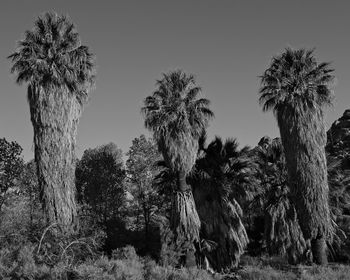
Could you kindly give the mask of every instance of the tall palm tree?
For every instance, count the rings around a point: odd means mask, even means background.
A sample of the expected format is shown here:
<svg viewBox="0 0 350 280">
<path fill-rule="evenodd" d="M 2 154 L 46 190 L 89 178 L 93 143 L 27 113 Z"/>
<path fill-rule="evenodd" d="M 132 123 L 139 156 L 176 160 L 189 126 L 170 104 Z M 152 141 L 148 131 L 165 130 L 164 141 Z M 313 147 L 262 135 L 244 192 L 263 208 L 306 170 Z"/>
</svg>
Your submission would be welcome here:
<svg viewBox="0 0 350 280">
<path fill-rule="evenodd" d="M 162 154 L 165 162 L 170 169 L 177 174 L 177 186 L 172 201 L 172 209 L 170 225 L 177 239 L 182 239 L 192 244 L 199 241 L 200 222 L 193 197 L 191 188 L 186 181 L 186 176 L 191 170 L 195 163 L 198 149 L 198 141 L 202 133 L 208 125 L 209 120 L 213 117 L 213 113 L 209 108 L 210 100 L 200 97 L 201 88 L 197 86 L 193 75 L 189 75 L 180 70 L 166 74 L 163 74 L 163 78 L 156 83 L 157 88 L 152 95 L 147 97 L 144 101 L 144 107 L 142 108 L 145 118 L 145 127 L 152 131 L 159 150 Z"/>
<path fill-rule="evenodd" d="M 27 96 L 30 108 L 31 120 L 34 130 L 35 160 L 37 164 L 37 172 L 44 208 L 50 223 L 57 223 L 63 230 L 71 230 L 76 218 L 74 160 L 75 162 L 75 146 L 78 121 L 83 109 L 83 104 L 87 101 L 88 92 L 94 81 L 94 69 L 93 56 L 87 47 L 81 44 L 79 36 L 73 23 L 66 16 L 60 16 L 53 12 L 49 12 L 38 18 L 33 29 L 25 32 L 24 40 L 19 41 L 17 50 L 9 56 L 13 64 L 10 72 L 17 74 L 17 84 L 28 83 L 28 91 Z"/>
<path fill-rule="evenodd" d="M 290 187 L 298 216 L 301 228 L 306 239 L 311 239 L 311 246 L 315 263 L 323 264 L 327 263 L 326 246 L 326 239 L 331 227 L 328 198 L 327 166 L 325 152 L 326 136 L 324 118 L 324 106 L 331 104 L 333 95 L 330 86 L 334 78 L 332 74 L 333 70 L 329 68 L 329 63 L 318 63 L 313 55 L 313 50 L 307 50 L 303 49 L 295 50 L 288 48 L 282 54 L 273 58 L 270 66 L 264 73 L 261 78 L 262 85 L 260 89 L 260 103 L 263 107 L 263 111 L 273 110 L 277 120 L 285 153 Z"/>
<path fill-rule="evenodd" d="M 253 180 L 251 163 L 247 154 L 249 148 L 245 147 L 239 150 L 237 141 L 234 139 L 228 139 L 224 142 L 217 136 L 208 146 L 207 148 L 203 148 L 203 152 L 198 159 L 193 173 L 191 177 L 192 184 L 194 188 L 193 192 L 202 226 L 201 229 L 201 236 L 203 252 L 209 263 L 216 271 L 230 269 L 236 266 L 248 242 L 248 237 L 242 221 L 243 212 L 239 203 L 249 195 L 247 191 Z"/>
</svg>

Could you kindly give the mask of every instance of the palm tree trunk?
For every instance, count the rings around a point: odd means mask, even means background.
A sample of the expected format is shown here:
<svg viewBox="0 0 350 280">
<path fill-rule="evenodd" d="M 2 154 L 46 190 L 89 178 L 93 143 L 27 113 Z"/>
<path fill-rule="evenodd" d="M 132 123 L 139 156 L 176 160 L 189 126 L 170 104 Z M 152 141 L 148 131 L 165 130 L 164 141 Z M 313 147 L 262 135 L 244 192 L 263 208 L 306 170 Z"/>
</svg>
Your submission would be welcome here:
<svg viewBox="0 0 350 280">
<path fill-rule="evenodd" d="M 296 209 L 300 225 L 305 239 L 310 239 L 315 245 L 315 260 L 322 260 L 323 264 L 327 258 L 325 249 L 320 250 L 318 244 L 327 237 L 331 228 L 329 207 L 328 204 L 328 192 L 327 169 L 325 151 L 326 137 L 323 113 L 321 109 L 300 109 L 298 113 L 290 109 L 286 109 L 283 113 L 279 112 L 277 116 L 282 142 L 285 152 L 290 185 L 292 194 L 292 198 Z M 323 253 L 322 257 L 318 256 Z"/>
<path fill-rule="evenodd" d="M 186 182 L 186 173 L 179 171 L 178 174 L 178 191 L 175 192 L 173 196 L 172 201 L 171 222 L 170 220 L 171 227 L 175 235 L 175 242 L 183 244 L 182 248 L 184 256 L 184 264 L 188 267 L 196 266 L 195 255 L 195 248 L 194 244 L 199 241 L 200 220 L 197 212 L 191 188 Z"/>
<path fill-rule="evenodd" d="M 80 104 L 74 96 L 62 89 L 53 90 L 49 91 L 42 88 L 38 88 L 34 86 L 28 86 L 28 99 L 30 106 L 31 119 L 34 131 L 35 160 L 37 164 L 37 173 L 43 206 L 49 223 L 57 223 L 61 231 L 66 232 L 70 232 L 73 228 L 77 214 L 75 198 L 75 141 L 77 130 L 78 120 L 81 114 L 82 109 Z"/>
</svg>

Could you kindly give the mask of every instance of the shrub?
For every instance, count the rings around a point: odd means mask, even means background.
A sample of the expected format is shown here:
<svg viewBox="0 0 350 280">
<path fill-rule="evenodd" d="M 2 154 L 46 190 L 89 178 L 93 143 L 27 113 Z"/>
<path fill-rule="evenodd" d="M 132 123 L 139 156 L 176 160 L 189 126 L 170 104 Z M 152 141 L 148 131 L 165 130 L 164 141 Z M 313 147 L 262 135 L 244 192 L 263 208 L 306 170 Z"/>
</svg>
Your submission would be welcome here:
<svg viewBox="0 0 350 280">
<path fill-rule="evenodd" d="M 335 265 L 337 266 L 329 267 L 320 267 L 318 266 L 312 267 L 308 269 L 301 269 L 300 274 L 300 279 L 303 280 L 331 280 L 329 279 L 336 280 L 345 280 L 349 279 L 350 272 L 350 268 L 349 266 L 339 265 Z"/>
<path fill-rule="evenodd" d="M 276 270 L 270 267 L 264 267 L 248 266 L 238 272 L 242 280 L 294 280 L 298 279 L 295 274 L 291 272 L 287 272 Z"/>
</svg>

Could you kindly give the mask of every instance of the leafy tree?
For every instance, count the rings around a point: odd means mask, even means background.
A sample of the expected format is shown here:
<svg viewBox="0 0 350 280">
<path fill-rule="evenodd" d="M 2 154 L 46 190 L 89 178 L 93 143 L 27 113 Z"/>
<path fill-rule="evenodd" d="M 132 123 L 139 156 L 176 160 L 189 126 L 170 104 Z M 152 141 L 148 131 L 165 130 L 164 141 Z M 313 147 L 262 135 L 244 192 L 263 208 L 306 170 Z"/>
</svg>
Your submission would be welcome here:
<svg viewBox="0 0 350 280">
<path fill-rule="evenodd" d="M 98 224 L 106 229 L 112 221 L 120 217 L 122 208 L 125 202 L 125 186 L 124 181 L 126 176 L 122 156 L 122 152 L 114 143 L 110 143 L 93 149 L 86 149 L 80 161 L 78 161 L 76 171 L 76 181 L 78 201 L 85 205 L 88 209 L 93 214 L 95 219 Z"/>
<path fill-rule="evenodd" d="M 249 194 L 249 185 L 254 184 L 254 180 L 252 164 L 247 155 L 248 146 L 238 150 L 238 142 L 234 139 L 228 139 L 224 142 L 217 136 L 207 147 L 203 149 L 196 163 L 195 170 L 191 178 L 194 188 L 194 196 L 201 222 L 201 246 L 204 254 L 213 268 L 218 271 L 229 269 L 238 265 L 239 258 L 243 253 L 248 242 L 248 237 L 242 220 L 243 212 L 239 202 L 244 200 Z"/>
<path fill-rule="evenodd" d="M 259 99 L 264 111 L 273 110 L 277 120 L 285 153 L 289 180 L 293 200 L 298 215 L 301 228 L 306 239 L 311 239 L 311 244 L 314 261 L 319 264 L 327 264 L 326 245 L 326 239 L 331 231 L 331 225 L 328 202 L 328 193 L 327 170 L 325 151 L 326 137 L 323 106 L 330 104 L 333 96 L 329 86 L 334 78 L 328 63 L 318 63 L 313 55 L 313 50 L 294 50 L 287 48 L 282 54 L 274 57 L 269 68 L 264 73 L 261 78 L 262 85 Z"/>
<path fill-rule="evenodd" d="M 37 19 L 33 29 L 25 32 L 24 40 L 19 41 L 17 50 L 9 56 L 13 64 L 10 72 L 17 74 L 17 84 L 28 83 L 28 91 L 27 95 L 34 132 L 35 159 L 37 166 L 39 185 L 42 190 L 42 199 L 49 223 L 58 223 L 63 231 L 71 231 L 76 218 L 74 163 L 75 159 L 75 143 L 78 121 L 83 109 L 83 105 L 87 100 L 89 90 L 94 80 L 94 72 L 93 56 L 87 47 L 81 44 L 79 36 L 74 25 L 67 17 L 52 12 L 45 14 Z"/>
<path fill-rule="evenodd" d="M 32 226 L 33 222 L 35 210 L 40 208 L 40 191 L 38 183 L 36 163 L 33 159 L 25 164 L 21 178 L 22 192 L 29 198 L 30 212 L 30 220 Z"/>
<path fill-rule="evenodd" d="M 0 210 L 7 198 L 8 192 L 16 186 L 17 186 L 23 169 L 23 164 L 24 166 L 23 160 L 21 156 L 22 151 L 22 147 L 15 141 L 9 142 L 4 138 L 0 138 Z"/>
<path fill-rule="evenodd" d="M 145 240 L 149 239 L 149 234 L 152 216 L 159 211 L 162 206 L 162 199 L 158 193 L 157 189 L 154 183 L 155 177 L 159 171 L 159 168 L 156 164 L 160 157 L 155 144 L 151 139 L 147 139 L 143 134 L 139 138 L 135 138 L 132 142 L 132 145 L 127 153 L 128 157 L 126 164 L 127 168 L 128 179 L 131 184 L 130 191 L 134 198 L 134 203 L 136 207 L 136 217 L 142 216 L 142 223 L 145 234 Z"/>
<path fill-rule="evenodd" d="M 143 112 L 145 117 L 145 127 L 152 131 L 159 150 L 162 153 L 164 160 L 169 168 L 177 174 L 177 187 L 174 193 L 172 204 L 172 210 L 170 226 L 175 235 L 175 239 L 182 239 L 191 244 L 199 241 L 199 235 L 200 223 L 192 193 L 191 188 L 186 181 L 186 176 L 191 170 L 196 160 L 198 148 L 198 141 L 200 136 L 208 125 L 209 120 L 213 117 L 213 112 L 209 109 L 210 101 L 204 98 L 200 98 L 201 88 L 196 85 L 194 76 L 185 73 L 179 70 L 167 74 L 163 74 L 163 78 L 156 83 L 157 88 L 152 95 L 147 97 L 144 102 Z M 193 265 L 194 256 L 193 249 L 186 249 L 188 257 L 187 265 Z"/>
</svg>

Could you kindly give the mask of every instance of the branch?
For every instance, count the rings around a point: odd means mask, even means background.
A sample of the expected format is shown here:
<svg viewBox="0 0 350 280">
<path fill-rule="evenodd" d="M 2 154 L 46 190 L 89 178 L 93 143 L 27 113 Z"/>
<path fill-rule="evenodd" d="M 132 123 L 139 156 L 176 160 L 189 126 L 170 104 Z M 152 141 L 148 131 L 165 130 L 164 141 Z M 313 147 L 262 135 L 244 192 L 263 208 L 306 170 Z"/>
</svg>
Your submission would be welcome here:
<svg viewBox="0 0 350 280">
<path fill-rule="evenodd" d="M 56 223 L 54 223 L 52 224 L 45 229 L 41 238 L 39 244 L 37 252 L 37 255 L 40 251 L 41 245 L 44 237 L 49 229 L 54 226 L 58 224 Z"/>
</svg>

